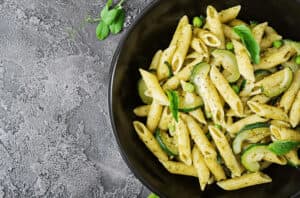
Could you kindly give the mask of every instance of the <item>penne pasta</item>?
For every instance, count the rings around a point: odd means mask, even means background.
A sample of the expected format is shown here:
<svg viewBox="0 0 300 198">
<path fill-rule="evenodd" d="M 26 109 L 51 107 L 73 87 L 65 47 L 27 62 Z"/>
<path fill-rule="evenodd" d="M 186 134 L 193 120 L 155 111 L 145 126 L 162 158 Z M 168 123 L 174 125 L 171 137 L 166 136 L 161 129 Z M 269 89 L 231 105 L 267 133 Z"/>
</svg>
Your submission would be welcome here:
<svg viewBox="0 0 300 198">
<path fill-rule="evenodd" d="M 203 155 L 206 163 L 208 167 L 212 173 L 218 181 L 226 178 L 224 171 L 220 165 L 217 161 L 217 154 L 214 148 L 207 138 L 202 130 L 195 120 L 189 116 L 185 116 L 184 119 L 187 124 L 188 127 L 192 138 Z"/>
<path fill-rule="evenodd" d="M 226 102 L 235 112 L 238 116 L 241 116 L 243 113 L 243 105 L 240 99 L 237 95 L 233 90 L 227 81 L 224 77 L 215 66 L 213 66 L 210 71 L 210 77 L 213 83 L 219 92 Z"/>
<path fill-rule="evenodd" d="M 173 174 L 184 175 L 189 176 L 198 177 L 198 174 L 196 169 L 191 165 L 187 165 L 181 162 L 177 162 L 164 160 L 160 160 L 161 164 L 171 173 Z"/>
<path fill-rule="evenodd" d="M 137 107 L 133 110 L 135 115 L 141 117 L 146 117 L 148 115 L 150 107 L 150 105 L 143 105 L 138 107 Z"/>
<path fill-rule="evenodd" d="M 167 130 L 169 126 L 172 122 L 172 117 L 169 107 L 164 107 L 163 111 L 162 112 L 162 116 L 161 114 L 160 120 L 158 126 L 159 128 L 163 130 Z"/>
<path fill-rule="evenodd" d="M 184 60 L 186 56 L 191 42 L 192 36 L 192 28 L 189 24 L 182 27 L 182 30 L 177 42 L 177 47 L 174 53 L 172 60 L 172 67 L 173 71 L 175 74 L 178 73 L 182 66 L 184 62 Z"/>
<path fill-rule="evenodd" d="M 161 104 L 164 105 L 169 105 L 169 101 L 166 95 L 162 89 L 158 81 L 158 80 L 155 75 L 142 69 L 139 70 L 146 85 L 151 94 L 151 96 Z"/>
<path fill-rule="evenodd" d="M 258 102 L 248 101 L 247 103 L 251 110 L 251 111 L 260 116 L 270 119 L 272 119 L 286 121 L 287 121 L 288 123 L 289 119 L 287 115 L 282 109 L 268 105 L 264 104 L 256 103 Z"/>
<path fill-rule="evenodd" d="M 178 121 L 176 124 L 176 132 L 178 143 L 179 159 L 187 165 L 191 165 L 192 163 L 191 151 L 191 147 L 189 133 L 188 129 L 186 125 L 180 117 Z"/>
<path fill-rule="evenodd" d="M 212 47 L 220 47 L 221 43 L 221 42 L 218 38 L 217 36 L 216 36 L 212 33 L 208 31 L 201 29 L 195 29 L 196 34 L 207 46 Z"/>
<path fill-rule="evenodd" d="M 192 151 L 193 161 L 193 165 L 197 171 L 199 180 L 200 187 L 202 191 L 204 190 L 209 181 L 210 177 L 210 172 L 206 164 L 203 156 L 197 147 L 198 146 L 194 146 L 193 150 Z"/>
<path fill-rule="evenodd" d="M 236 40 L 232 40 L 233 46 L 234 46 L 234 50 L 236 54 L 236 58 L 238 66 L 240 73 L 247 81 L 254 82 L 255 80 L 254 74 L 254 70 L 249 57 L 247 50 L 240 42 Z"/>
<path fill-rule="evenodd" d="M 296 127 L 300 122 L 300 90 L 299 90 L 292 106 L 289 114 L 289 119 L 292 126 L 292 127 Z"/>
<path fill-rule="evenodd" d="M 144 124 L 138 121 L 134 121 L 133 124 L 134 127 L 139 137 L 144 143 L 149 150 L 160 160 L 164 160 L 164 161 L 168 160 L 168 156 L 167 155 L 161 148 L 155 139 L 155 138 L 153 135 L 147 128 Z"/>
<path fill-rule="evenodd" d="M 173 45 L 166 49 L 162 52 L 159 64 L 157 68 L 157 76 L 158 80 L 162 80 L 168 78 L 170 75 L 170 69 L 167 64 L 172 62 L 172 58 L 176 49 L 176 47 L 177 46 Z"/>
<path fill-rule="evenodd" d="M 212 137 L 219 151 L 219 152 L 223 159 L 225 163 L 225 164 L 230 170 L 232 174 L 232 177 L 240 176 L 242 174 L 242 170 L 235 156 L 234 155 L 229 143 L 228 142 L 225 136 L 218 128 L 213 126 L 209 126 L 209 130 Z"/>
<path fill-rule="evenodd" d="M 147 118 L 146 125 L 148 129 L 152 132 L 154 132 L 157 127 L 159 123 L 163 108 L 161 104 L 155 100 L 153 100 L 152 104 L 150 106 L 149 112 Z"/>
<path fill-rule="evenodd" d="M 263 37 L 265 30 L 265 29 L 268 25 L 268 23 L 266 22 L 262 23 L 261 23 L 257 25 L 252 29 L 252 33 L 254 38 L 259 45 Z"/>
<path fill-rule="evenodd" d="M 300 70 L 297 70 L 294 75 L 292 84 L 290 85 L 289 89 L 285 92 L 281 98 L 279 105 L 279 107 L 283 108 L 285 112 L 288 112 L 290 109 L 296 97 L 298 90 L 300 90 Z"/>
<path fill-rule="evenodd" d="M 159 65 L 162 53 L 162 50 L 158 50 L 155 54 L 150 65 L 149 70 L 157 70 L 158 66 Z"/>
<path fill-rule="evenodd" d="M 195 110 L 190 112 L 189 111 L 189 115 L 190 115 L 196 120 L 200 123 L 203 124 L 207 124 L 207 123 L 205 119 L 204 115 L 201 109 L 199 108 Z"/>
<path fill-rule="evenodd" d="M 272 125 L 270 126 L 271 134 L 276 140 L 287 140 L 296 141 L 300 141 L 300 132 L 288 128 L 275 126 L 276 125 Z"/>
<path fill-rule="evenodd" d="M 183 27 L 189 24 L 189 21 L 187 16 L 186 15 L 182 17 L 179 22 L 176 29 L 172 39 L 170 43 L 169 47 L 174 46 L 176 46 L 180 36 L 181 36 L 182 30 Z"/>
<path fill-rule="evenodd" d="M 288 45 L 284 45 L 284 46 L 271 52 L 272 53 L 267 53 L 266 55 L 262 57 L 260 63 L 256 65 L 254 65 L 255 70 L 262 69 L 269 69 L 274 67 L 287 61 L 291 58 L 291 56 L 295 54 L 295 52 L 292 47 Z"/>
<path fill-rule="evenodd" d="M 223 49 L 225 48 L 225 40 L 223 31 L 222 26 L 219 15 L 216 9 L 212 6 L 208 6 L 206 12 L 207 16 L 206 21 L 206 25 L 209 30 L 215 35 L 216 35 L 218 39 L 219 39 L 221 43 L 220 48 Z"/>
<path fill-rule="evenodd" d="M 241 6 L 240 5 L 236 5 L 238 6 L 231 7 L 227 9 L 220 11 L 219 14 L 220 19 L 221 23 L 226 23 L 236 18 L 238 15 L 241 9 Z"/>
<path fill-rule="evenodd" d="M 240 37 L 233 31 L 232 27 L 229 26 L 224 24 L 222 26 L 224 34 L 224 36 L 230 40 L 240 40 Z"/>
<path fill-rule="evenodd" d="M 267 183 L 270 183 L 272 180 L 269 176 L 260 172 L 257 172 L 253 173 L 247 173 L 239 177 L 237 177 L 218 182 L 217 183 L 218 186 L 225 190 L 235 190 L 251 186 L 256 185 Z"/>
</svg>

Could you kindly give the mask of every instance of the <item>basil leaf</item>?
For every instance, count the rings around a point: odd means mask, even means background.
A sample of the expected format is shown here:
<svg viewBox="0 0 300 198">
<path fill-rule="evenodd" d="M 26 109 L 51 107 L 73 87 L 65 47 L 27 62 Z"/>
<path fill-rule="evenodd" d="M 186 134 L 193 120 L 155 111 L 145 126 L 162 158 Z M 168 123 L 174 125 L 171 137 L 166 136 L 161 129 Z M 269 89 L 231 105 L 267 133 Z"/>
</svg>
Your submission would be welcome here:
<svg viewBox="0 0 300 198">
<path fill-rule="evenodd" d="M 110 32 L 109 27 L 107 24 L 102 21 L 101 20 L 96 29 L 96 35 L 99 40 L 103 40 L 108 36 Z"/>
<path fill-rule="evenodd" d="M 111 9 L 113 10 L 109 10 L 107 13 L 106 12 L 104 16 L 101 16 L 103 21 L 107 24 L 110 25 L 115 21 L 113 20 L 117 20 L 115 19 L 120 15 L 122 11 L 121 10 L 123 9 Z"/>
<path fill-rule="evenodd" d="M 247 26 L 243 25 L 238 25 L 240 26 L 235 26 L 233 29 L 236 34 L 238 34 L 241 39 L 243 43 L 246 47 L 251 56 L 252 61 L 256 64 L 258 64 L 260 61 L 260 48 L 258 44 L 254 38 L 252 34 L 250 29 Z"/>
<path fill-rule="evenodd" d="M 274 142 L 269 145 L 268 144 L 268 149 L 274 153 L 278 155 L 284 155 L 288 153 L 290 151 L 296 148 L 300 145 L 300 142 L 295 141 L 282 140 Z"/>
<path fill-rule="evenodd" d="M 169 100 L 170 104 L 170 108 L 172 115 L 176 122 L 178 122 L 178 112 L 179 98 L 178 93 L 176 91 L 168 90 L 167 93 Z"/>
<path fill-rule="evenodd" d="M 120 11 L 118 12 L 120 12 L 118 16 L 113 23 L 109 26 L 110 30 L 113 34 L 117 34 L 118 33 L 122 30 L 125 19 L 125 11 L 123 9 L 119 9 Z"/>
</svg>

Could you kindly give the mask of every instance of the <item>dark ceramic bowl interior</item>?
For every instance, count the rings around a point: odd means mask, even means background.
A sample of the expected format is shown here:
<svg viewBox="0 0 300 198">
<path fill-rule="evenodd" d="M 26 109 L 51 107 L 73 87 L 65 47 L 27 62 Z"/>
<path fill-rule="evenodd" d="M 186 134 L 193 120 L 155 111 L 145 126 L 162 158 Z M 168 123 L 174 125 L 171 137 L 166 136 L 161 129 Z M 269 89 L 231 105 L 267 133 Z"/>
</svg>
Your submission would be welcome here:
<svg viewBox="0 0 300 198">
<path fill-rule="evenodd" d="M 300 197 L 300 170 L 287 166 L 282 167 L 273 165 L 264 171 L 272 177 L 273 182 L 269 184 L 260 185 L 235 191 L 227 192 L 219 188 L 215 185 L 210 185 L 204 192 L 200 192 L 197 178 L 169 174 L 153 155 L 146 148 L 138 138 L 132 126 L 132 121 L 140 118 L 135 117 L 132 111 L 134 107 L 142 104 L 138 96 L 136 86 L 140 76 L 138 72 L 139 67 L 147 68 L 156 50 L 166 48 L 171 39 L 177 23 L 180 17 L 186 14 L 190 17 L 202 14 L 205 15 L 205 8 L 210 4 L 214 6 L 219 10 L 227 8 L 239 4 L 243 6 L 239 18 L 246 21 L 255 20 L 261 22 L 267 21 L 281 34 L 286 38 L 290 38 L 296 40 L 300 40 L 300 1 L 294 0 L 193 0 L 157 0 L 145 9 L 125 35 L 116 52 L 112 62 L 111 79 L 109 92 L 110 112 L 112 125 L 116 139 L 119 145 L 121 154 L 128 165 L 137 178 L 141 180 L 143 184 L 162 197 L 174 198 L 215 197 L 229 198 L 238 197 L 273 198 Z"/>
</svg>

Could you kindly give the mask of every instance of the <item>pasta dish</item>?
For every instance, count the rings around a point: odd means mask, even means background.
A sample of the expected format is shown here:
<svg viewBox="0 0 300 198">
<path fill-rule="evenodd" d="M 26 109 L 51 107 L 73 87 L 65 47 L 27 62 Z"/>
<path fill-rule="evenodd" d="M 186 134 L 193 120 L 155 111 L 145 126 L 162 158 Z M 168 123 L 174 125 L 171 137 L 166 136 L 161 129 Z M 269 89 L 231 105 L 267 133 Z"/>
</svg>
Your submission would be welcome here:
<svg viewBox="0 0 300 198">
<path fill-rule="evenodd" d="M 133 125 L 137 134 L 144 144 L 170 173 L 195 177 L 199 180 L 200 187 L 203 192 L 208 184 L 216 183 L 223 190 L 234 190 L 250 186 L 271 182 L 273 180 L 262 171 L 272 164 L 300 166 L 298 151 L 300 144 L 300 43 L 284 38 L 271 27 L 268 22 L 246 22 L 237 18 L 242 6 L 238 5 L 218 12 L 213 6 L 208 6 L 206 10 L 206 16 L 194 17 L 191 25 L 187 16 L 183 16 L 180 20 L 168 48 L 156 52 L 149 67 L 145 69 L 139 68 L 141 78 L 138 83 L 138 92 L 143 105 L 137 107 L 132 111 L 145 122 L 134 120 Z"/>
</svg>

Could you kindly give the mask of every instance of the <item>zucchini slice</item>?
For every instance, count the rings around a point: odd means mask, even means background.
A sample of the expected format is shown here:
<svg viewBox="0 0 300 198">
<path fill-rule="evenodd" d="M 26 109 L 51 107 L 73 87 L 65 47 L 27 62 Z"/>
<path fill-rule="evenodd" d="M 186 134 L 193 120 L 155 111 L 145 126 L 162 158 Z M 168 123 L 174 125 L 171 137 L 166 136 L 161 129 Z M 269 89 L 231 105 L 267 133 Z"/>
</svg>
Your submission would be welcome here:
<svg viewBox="0 0 300 198">
<path fill-rule="evenodd" d="M 285 158 L 282 156 L 278 156 L 269 150 L 267 145 L 261 144 L 254 144 L 250 146 L 242 153 L 241 160 L 243 166 L 248 170 L 252 172 L 256 172 L 260 170 L 260 166 L 259 161 L 263 160 L 282 165 L 284 165 L 287 163 Z"/>
<path fill-rule="evenodd" d="M 138 93 L 140 97 L 143 102 L 143 103 L 147 104 L 151 104 L 152 102 L 152 97 L 150 97 L 146 95 L 145 94 L 146 90 L 147 92 L 147 87 L 143 79 L 141 78 L 138 82 Z"/>
<path fill-rule="evenodd" d="M 247 125 L 242 129 L 240 131 L 235 138 L 233 142 L 233 150 L 235 154 L 239 154 L 242 150 L 242 146 L 244 141 L 246 141 L 252 143 L 256 143 L 268 136 L 270 135 L 269 124 L 267 123 L 259 122 L 261 123 L 256 123 Z"/>
<path fill-rule="evenodd" d="M 176 145 L 175 144 L 175 139 L 169 136 L 167 132 L 165 131 L 159 130 L 161 129 L 156 129 L 155 136 L 156 139 L 162 149 L 168 156 L 173 157 L 177 156 L 178 154 L 178 149 Z"/>
<path fill-rule="evenodd" d="M 255 74 L 255 77 L 256 81 L 260 81 L 261 80 L 265 77 L 271 75 L 271 72 L 270 71 L 261 69 L 262 70 L 256 70 L 254 74 Z"/>
<path fill-rule="evenodd" d="M 203 106 L 203 102 L 202 98 L 194 93 L 186 92 L 185 92 L 184 96 L 181 96 L 179 100 L 179 111 L 184 112 L 189 112 L 197 109 Z"/>
<path fill-rule="evenodd" d="M 213 51 L 212 54 L 218 63 L 222 65 L 224 69 L 223 74 L 224 76 L 230 83 L 235 82 L 240 78 L 240 72 L 239 72 L 237 63 L 235 55 L 230 51 L 226 50 L 217 49 Z"/>
<path fill-rule="evenodd" d="M 290 85 L 293 79 L 293 73 L 291 69 L 287 67 L 282 70 L 275 73 L 264 78 L 255 84 L 255 89 L 260 88 L 263 94 L 264 94 L 269 97 L 274 97 L 279 95 L 289 88 Z"/>
</svg>

